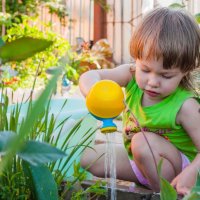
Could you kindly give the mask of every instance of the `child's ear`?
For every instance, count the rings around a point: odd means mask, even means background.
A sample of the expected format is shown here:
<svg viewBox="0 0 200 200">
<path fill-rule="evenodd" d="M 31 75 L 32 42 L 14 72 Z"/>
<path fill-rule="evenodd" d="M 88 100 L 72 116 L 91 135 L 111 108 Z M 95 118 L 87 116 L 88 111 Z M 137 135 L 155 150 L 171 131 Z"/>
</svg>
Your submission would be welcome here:
<svg viewBox="0 0 200 200">
<path fill-rule="evenodd" d="M 135 73 L 135 67 L 136 69 L 135 64 L 136 63 L 132 63 L 131 65 L 130 63 L 130 69 L 129 69 L 131 73 L 131 74 Z"/>
<path fill-rule="evenodd" d="M 132 66 L 130 66 L 130 70 L 131 74 L 133 72 L 135 72 L 135 66 L 130 65 Z"/>
</svg>

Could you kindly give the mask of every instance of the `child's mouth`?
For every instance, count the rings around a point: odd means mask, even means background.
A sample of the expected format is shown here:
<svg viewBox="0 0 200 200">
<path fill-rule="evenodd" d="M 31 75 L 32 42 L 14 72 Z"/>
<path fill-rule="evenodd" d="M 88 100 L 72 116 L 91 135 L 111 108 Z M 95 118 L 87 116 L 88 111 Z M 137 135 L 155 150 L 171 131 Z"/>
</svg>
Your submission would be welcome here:
<svg viewBox="0 0 200 200">
<path fill-rule="evenodd" d="M 152 97 L 156 97 L 160 94 L 158 93 L 153 91 L 147 90 L 145 90 L 145 94 L 146 93 L 150 96 Z"/>
</svg>

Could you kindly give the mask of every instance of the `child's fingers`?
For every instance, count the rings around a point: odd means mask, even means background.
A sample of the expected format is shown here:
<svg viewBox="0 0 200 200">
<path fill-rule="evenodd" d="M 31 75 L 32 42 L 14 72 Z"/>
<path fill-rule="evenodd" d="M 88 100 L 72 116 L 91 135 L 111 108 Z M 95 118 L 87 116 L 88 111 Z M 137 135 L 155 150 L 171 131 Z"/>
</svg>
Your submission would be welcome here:
<svg viewBox="0 0 200 200">
<path fill-rule="evenodd" d="M 172 181 L 171 183 L 172 187 L 176 188 L 177 182 L 177 177 L 175 177 Z"/>
<path fill-rule="evenodd" d="M 188 187 L 180 186 L 178 183 L 177 185 L 178 177 L 177 177 L 173 179 L 171 183 L 171 186 L 175 188 L 178 194 L 181 195 L 185 196 L 185 195 L 189 194 L 190 190 Z"/>
<path fill-rule="evenodd" d="M 178 194 L 181 195 L 183 195 L 184 196 L 189 194 L 190 193 L 190 189 L 186 187 L 177 187 L 176 189 Z"/>
</svg>

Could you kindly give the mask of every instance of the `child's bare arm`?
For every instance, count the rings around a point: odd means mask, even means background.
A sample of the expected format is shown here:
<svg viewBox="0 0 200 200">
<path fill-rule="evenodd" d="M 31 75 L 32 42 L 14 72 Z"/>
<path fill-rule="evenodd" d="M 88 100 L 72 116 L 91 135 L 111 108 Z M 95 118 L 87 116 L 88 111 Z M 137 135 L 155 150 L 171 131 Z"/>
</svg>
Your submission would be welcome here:
<svg viewBox="0 0 200 200">
<path fill-rule="evenodd" d="M 177 123 L 180 123 L 184 128 L 193 141 L 199 152 L 191 164 L 187 167 L 172 181 L 172 185 L 176 187 L 178 193 L 184 195 L 188 193 L 195 183 L 198 171 L 200 168 L 200 129 L 199 125 L 200 119 L 200 115 L 199 111 L 200 107 L 199 103 L 194 99 L 188 99 L 183 105 L 181 109 L 178 114 L 177 121 Z"/>
<path fill-rule="evenodd" d="M 116 82 L 121 86 L 126 86 L 131 79 L 133 74 L 133 66 L 132 66 L 129 64 L 124 64 L 112 69 L 108 69 L 94 70 L 89 71 L 81 75 L 80 79 L 79 80 L 79 86 L 82 93 L 85 97 L 87 95 L 89 91 L 93 84 L 101 80 L 105 79 L 112 80 Z"/>
</svg>

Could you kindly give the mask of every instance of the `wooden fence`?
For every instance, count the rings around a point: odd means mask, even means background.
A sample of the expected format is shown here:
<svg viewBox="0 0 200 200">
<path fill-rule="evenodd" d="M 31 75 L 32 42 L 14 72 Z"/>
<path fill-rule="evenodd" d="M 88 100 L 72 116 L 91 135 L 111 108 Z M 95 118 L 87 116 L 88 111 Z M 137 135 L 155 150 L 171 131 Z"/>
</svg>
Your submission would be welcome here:
<svg viewBox="0 0 200 200">
<path fill-rule="evenodd" d="M 65 39 L 66 37 L 73 46 L 76 42 L 76 38 L 81 37 L 86 41 L 93 40 L 91 41 L 96 41 L 101 38 L 107 38 L 109 43 L 113 50 L 113 59 L 116 64 L 127 63 L 132 61 L 132 60 L 129 54 L 129 41 L 134 28 L 141 19 L 143 15 L 149 10 L 155 7 L 162 6 L 167 6 L 174 2 L 181 3 L 183 2 L 188 10 L 193 14 L 200 12 L 200 5 L 199 0 L 107 0 L 107 2 L 110 6 L 110 10 L 106 13 L 99 5 L 95 4 L 93 0 L 65 0 L 65 4 L 67 8 L 68 12 L 68 16 L 64 20 L 60 21 L 58 17 L 54 15 L 50 15 L 45 7 L 41 7 L 40 21 L 48 22 L 52 22 L 52 29 L 59 34 L 61 34 Z M 43 26 L 43 30 L 45 29 Z"/>
</svg>

